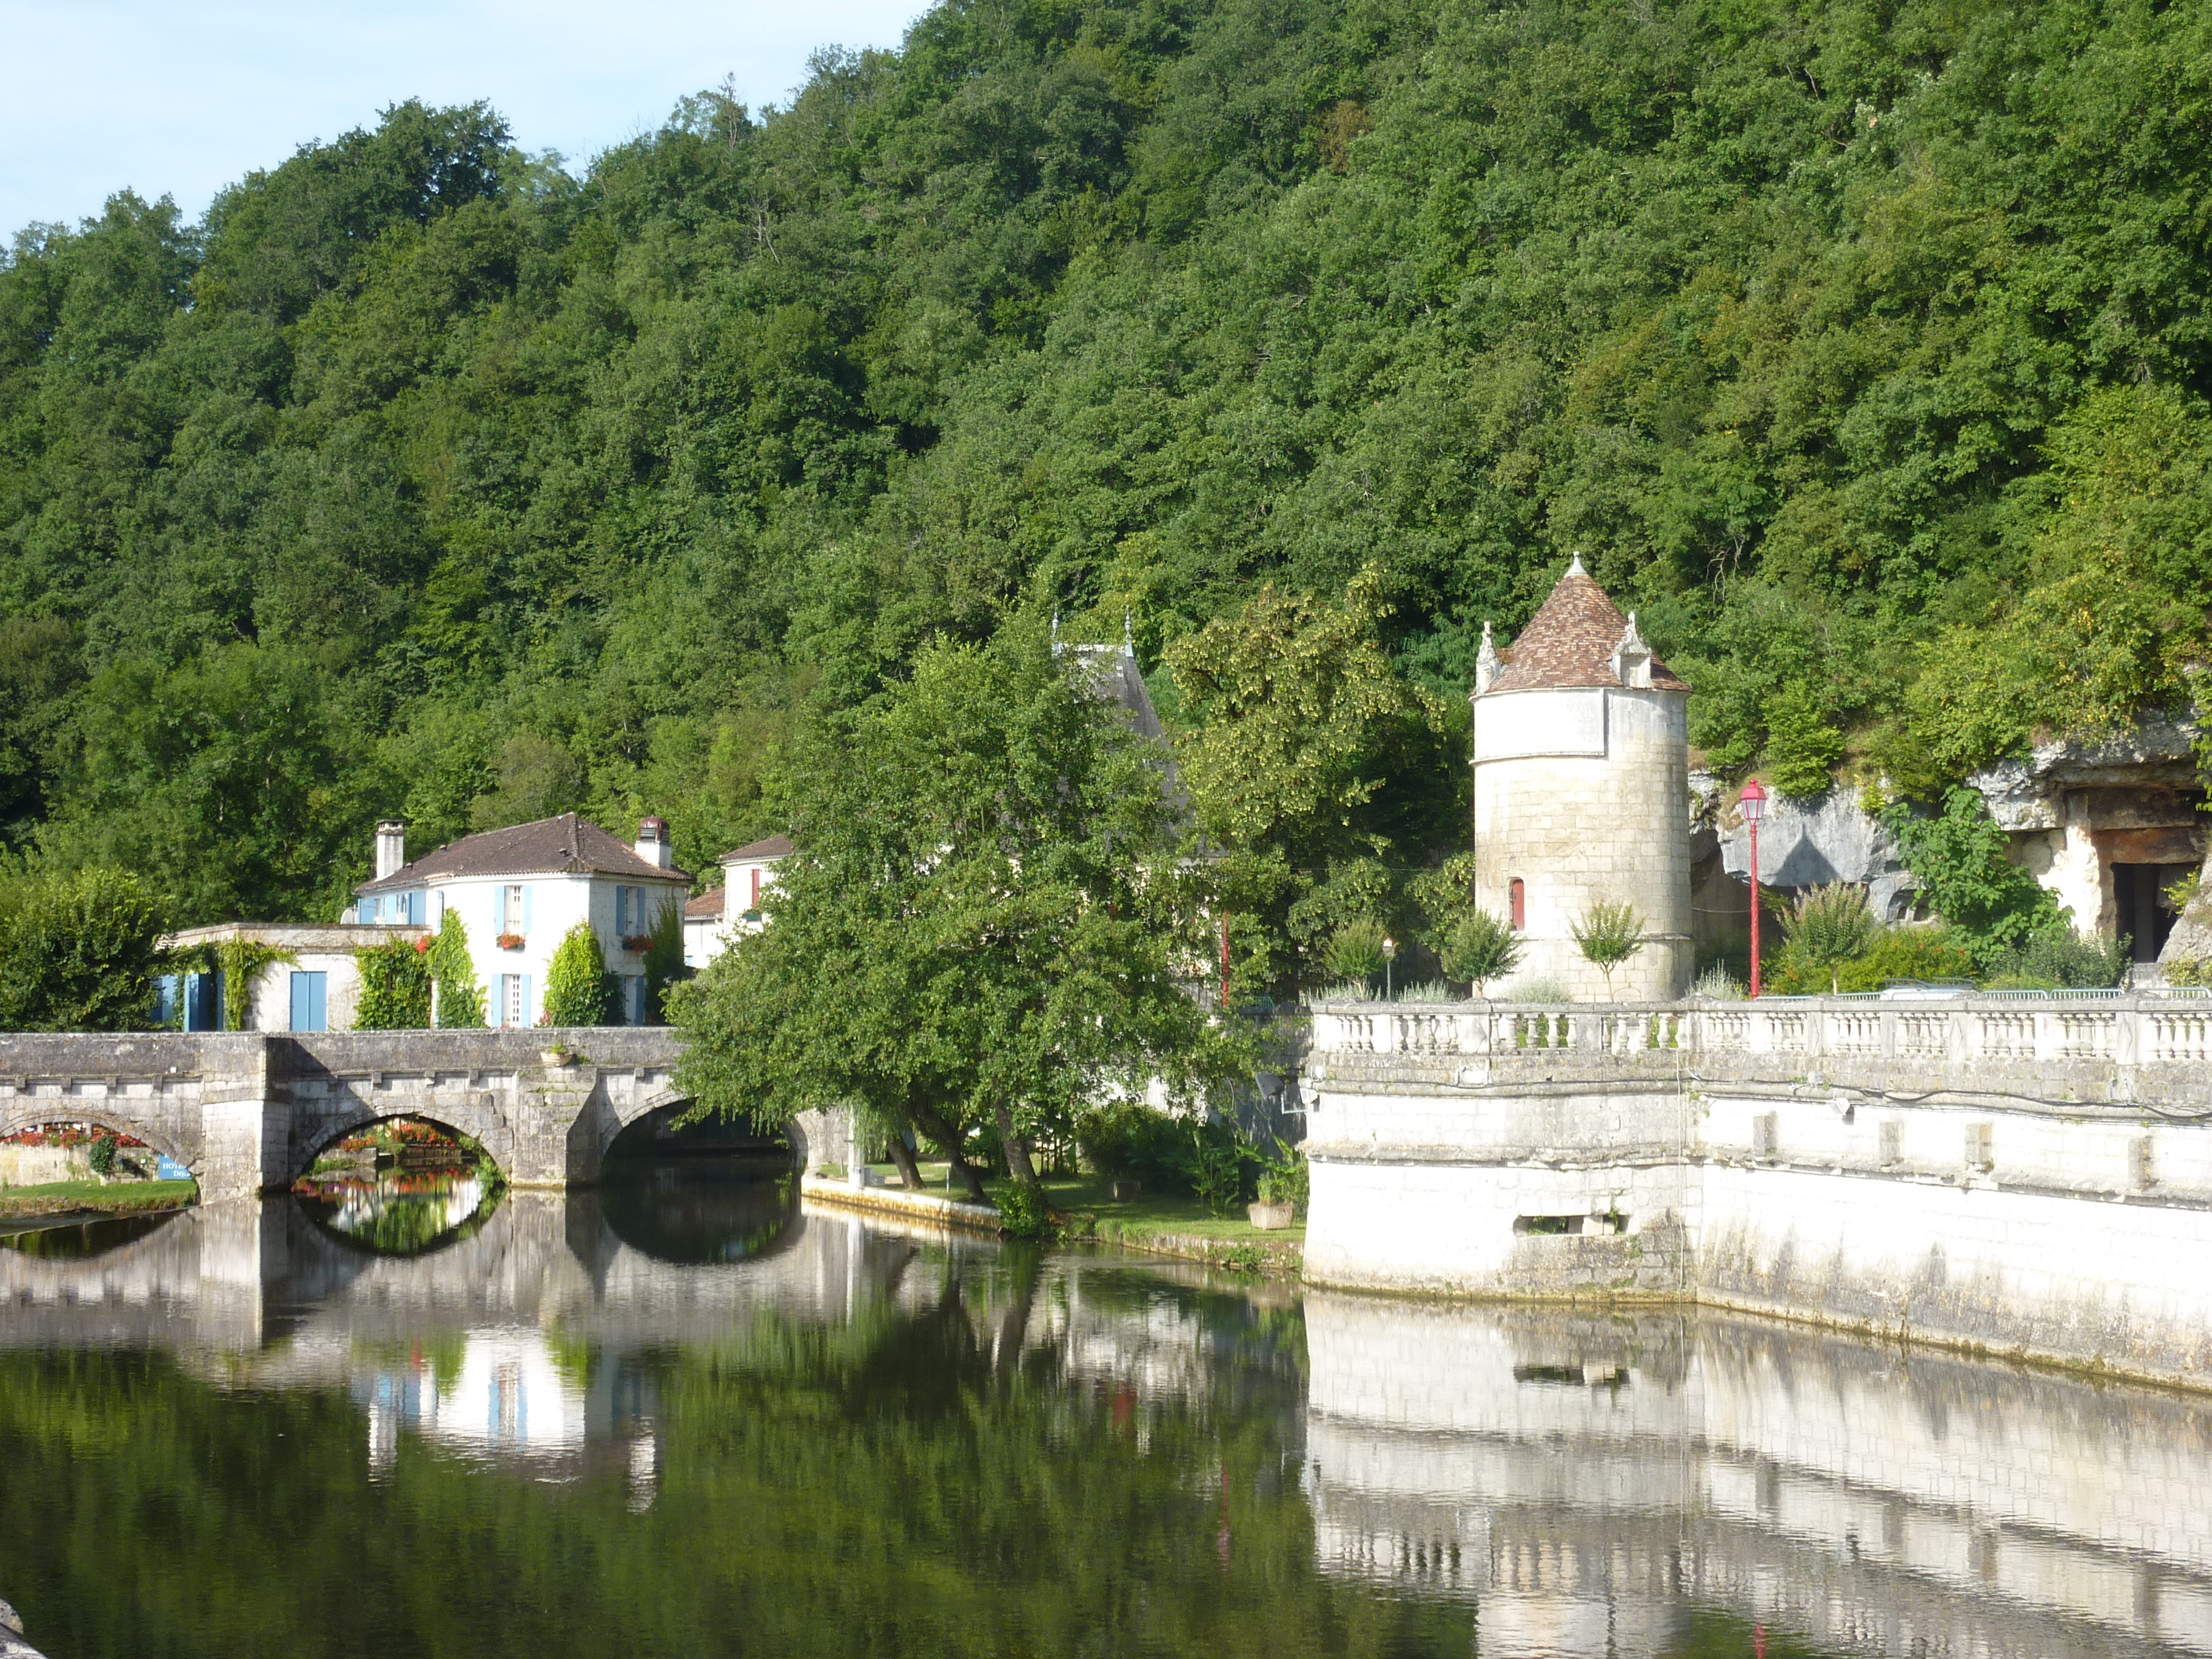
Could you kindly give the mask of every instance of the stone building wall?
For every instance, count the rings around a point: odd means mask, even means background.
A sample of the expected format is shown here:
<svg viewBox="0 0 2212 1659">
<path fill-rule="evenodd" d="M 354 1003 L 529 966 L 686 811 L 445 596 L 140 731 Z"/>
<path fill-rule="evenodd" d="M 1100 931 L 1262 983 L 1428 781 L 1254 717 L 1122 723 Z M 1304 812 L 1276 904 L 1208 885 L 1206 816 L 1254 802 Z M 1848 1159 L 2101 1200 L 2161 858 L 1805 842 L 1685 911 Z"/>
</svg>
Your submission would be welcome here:
<svg viewBox="0 0 2212 1659">
<path fill-rule="evenodd" d="M 1692 978 L 1690 890 L 1691 846 L 1686 698 L 1676 692 L 1590 687 L 1491 694 L 1475 699 L 1474 786 L 1477 902 L 1499 916 L 1510 915 L 1512 880 L 1525 884 L 1524 958 L 1510 984 L 1550 979 L 1581 1000 L 1606 994 L 1606 977 L 1583 957 L 1571 931 L 1596 902 L 1629 902 L 1645 920 L 1645 948 L 1612 975 L 1613 994 L 1628 999 L 1663 1000 L 1682 994 Z"/>
</svg>

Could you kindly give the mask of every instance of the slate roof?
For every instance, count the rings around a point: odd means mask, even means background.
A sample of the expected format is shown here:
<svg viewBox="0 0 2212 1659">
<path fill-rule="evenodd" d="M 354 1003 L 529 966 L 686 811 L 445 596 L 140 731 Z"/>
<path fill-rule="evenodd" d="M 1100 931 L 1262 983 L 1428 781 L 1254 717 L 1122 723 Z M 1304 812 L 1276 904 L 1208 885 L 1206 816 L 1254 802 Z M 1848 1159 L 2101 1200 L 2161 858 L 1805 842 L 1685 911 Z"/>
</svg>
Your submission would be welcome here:
<svg viewBox="0 0 2212 1659">
<path fill-rule="evenodd" d="M 636 879 L 690 883 L 689 872 L 660 868 L 598 825 L 571 814 L 474 835 L 440 848 L 383 878 L 359 884 L 354 890 L 360 894 L 415 886 L 437 879 L 489 876 L 562 874 L 610 874 Z"/>
<path fill-rule="evenodd" d="M 1504 665 L 1491 684 L 1488 693 L 1545 689 L 1621 685 L 1610 660 L 1629 624 L 1628 618 L 1576 562 L 1509 649 L 1500 653 Z M 1651 686 L 1657 690 L 1687 691 L 1691 688 L 1655 656 L 1650 664 Z"/>
<path fill-rule="evenodd" d="M 738 860 L 776 859 L 787 855 L 795 850 L 793 842 L 787 836 L 778 834 L 723 854 L 718 862 L 726 864 Z"/>
<path fill-rule="evenodd" d="M 684 904 L 683 915 L 685 921 L 719 920 L 724 914 L 726 889 L 719 887 L 690 899 Z"/>
</svg>

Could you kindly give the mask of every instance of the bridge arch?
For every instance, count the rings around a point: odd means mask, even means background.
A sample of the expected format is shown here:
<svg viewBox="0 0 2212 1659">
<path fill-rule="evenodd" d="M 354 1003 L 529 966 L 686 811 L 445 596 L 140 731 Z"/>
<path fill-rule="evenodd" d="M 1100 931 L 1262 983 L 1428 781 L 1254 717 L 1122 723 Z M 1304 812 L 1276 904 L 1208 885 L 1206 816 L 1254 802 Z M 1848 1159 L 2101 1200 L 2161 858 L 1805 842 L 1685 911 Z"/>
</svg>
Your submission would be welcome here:
<svg viewBox="0 0 2212 1659">
<path fill-rule="evenodd" d="M 0 1139 L 10 1139 L 26 1130 L 70 1123 L 88 1123 L 141 1141 L 158 1153 L 192 1170 L 196 1177 L 201 1173 L 195 1161 L 199 1152 L 196 1139 L 180 1133 L 170 1114 L 142 1113 L 131 1109 L 131 1097 L 110 1097 L 43 1095 L 21 1097 L 0 1107 Z"/>
<path fill-rule="evenodd" d="M 372 1103 L 352 1098 L 337 1109 L 318 1113 L 308 1124 L 295 1121 L 291 1157 L 283 1183 L 288 1187 L 308 1173 L 324 1153 L 346 1139 L 381 1124 L 400 1121 L 424 1122 L 453 1135 L 471 1140 L 506 1178 L 511 1177 L 515 1149 L 513 1128 L 495 1103 L 477 1103 L 450 1095 L 428 1104 L 410 1097 Z"/>
</svg>

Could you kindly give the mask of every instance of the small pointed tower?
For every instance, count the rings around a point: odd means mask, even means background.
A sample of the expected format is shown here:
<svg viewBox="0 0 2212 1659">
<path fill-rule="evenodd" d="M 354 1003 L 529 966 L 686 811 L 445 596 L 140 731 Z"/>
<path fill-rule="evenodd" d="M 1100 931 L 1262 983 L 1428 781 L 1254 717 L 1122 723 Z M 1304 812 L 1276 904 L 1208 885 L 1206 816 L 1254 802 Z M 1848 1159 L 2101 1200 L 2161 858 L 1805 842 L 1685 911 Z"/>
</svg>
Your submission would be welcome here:
<svg viewBox="0 0 2212 1659">
<path fill-rule="evenodd" d="M 1594 902 L 1627 901 L 1644 918 L 1644 948 L 1612 975 L 1616 1000 L 1668 1000 L 1686 994 L 1692 974 L 1686 684 L 1652 655 L 1631 615 L 1625 616 L 1585 571 L 1578 556 L 1511 647 L 1500 653 L 1485 628 L 1474 702 L 1473 790 L 1477 902 L 1516 926 L 1526 945 L 1511 983 L 1545 978 L 1567 987 L 1577 1000 L 1603 998 L 1605 977 L 1583 957 L 1571 932 Z"/>
</svg>

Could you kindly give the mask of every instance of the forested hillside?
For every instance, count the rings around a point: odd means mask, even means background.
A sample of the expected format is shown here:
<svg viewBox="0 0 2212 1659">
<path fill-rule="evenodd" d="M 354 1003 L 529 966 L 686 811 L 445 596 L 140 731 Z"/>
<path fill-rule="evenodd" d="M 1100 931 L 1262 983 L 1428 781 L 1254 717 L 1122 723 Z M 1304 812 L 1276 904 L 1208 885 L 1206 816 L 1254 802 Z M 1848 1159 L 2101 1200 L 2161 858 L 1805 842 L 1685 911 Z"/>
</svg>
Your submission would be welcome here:
<svg viewBox="0 0 2212 1659">
<path fill-rule="evenodd" d="M 575 807 L 625 830 L 641 810 L 667 815 L 689 866 L 774 824 L 762 768 L 799 708 L 863 702 L 933 635 L 975 638 L 1057 611 L 1066 635 L 1118 637 L 1127 610 L 1146 660 L 1270 581 L 1328 596 L 1371 562 L 1396 609 L 1388 643 L 1406 675 L 1457 697 L 1486 617 L 1510 636 L 1577 549 L 1697 690 L 1694 737 L 1717 765 L 1808 790 L 1836 769 L 1925 791 L 2047 726 L 2089 727 L 2146 704 L 2185 704 L 2212 599 L 2211 10 L 2191 4 L 1581 0 L 951 0 L 892 54 L 824 58 L 790 109 L 758 115 L 706 93 L 648 137 L 569 167 L 519 153 L 495 112 L 413 106 L 240 182 L 198 225 L 125 193 L 82 227 L 23 232 L 0 279 L 0 822 L 33 857 L 144 871 L 186 921 L 332 914 L 368 864 L 372 820 L 404 812 L 417 850 L 469 830 Z"/>
</svg>

